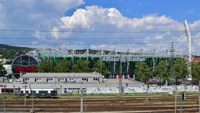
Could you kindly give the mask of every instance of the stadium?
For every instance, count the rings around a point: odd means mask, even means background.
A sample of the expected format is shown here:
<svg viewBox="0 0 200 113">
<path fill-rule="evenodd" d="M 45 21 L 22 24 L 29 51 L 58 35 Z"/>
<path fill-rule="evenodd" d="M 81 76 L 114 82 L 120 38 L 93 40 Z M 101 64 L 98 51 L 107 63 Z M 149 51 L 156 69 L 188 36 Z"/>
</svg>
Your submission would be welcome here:
<svg viewBox="0 0 200 113">
<path fill-rule="evenodd" d="M 143 93 L 148 92 L 153 93 L 165 93 L 172 94 L 174 90 L 173 86 L 165 86 L 157 87 L 159 86 L 151 87 L 147 90 L 147 84 L 141 81 L 137 81 L 135 75 L 135 64 L 138 62 L 146 62 L 153 70 L 158 62 L 164 60 L 168 62 L 172 61 L 176 59 L 185 59 L 186 55 L 179 53 L 175 51 L 172 44 L 172 48 L 164 51 L 158 52 L 154 51 L 150 52 L 145 52 L 141 51 L 137 52 L 131 52 L 127 50 L 127 52 L 123 52 L 103 50 L 93 50 L 87 49 L 83 50 L 51 49 L 35 49 L 23 55 L 17 56 L 13 61 L 12 66 L 12 71 L 14 76 L 18 78 L 11 81 L 3 78 L 1 85 L 7 87 L 1 87 L 1 93 L 7 91 L 11 93 L 15 92 L 16 88 L 20 89 L 23 93 L 25 84 L 30 84 L 26 87 L 28 91 L 33 90 L 41 89 L 42 92 L 44 88 L 45 89 L 51 89 L 55 90 L 59 94 L 80 94 L 80 90 L 84 89 L 86 94 L 111 94 L 126 93 L 124 94 L 133 93 Z M 38 70 L 40 63 L 47 60 L 53 62 L 55 64 L 60 62 L 66 59 L 72 63 L 72 66 L 77 60 L 81 59 L 92 62 L 102 61 L 105 65 L 108 70 L 109 77 L 102 74 L 103 68 L 99 67 L 99 72 L 90 72 L 91 70 L 89 68 L 89 72 L 50 72 L 39 72 Z M 197 92 L 198 88 L 195 86 L 189 86 L 185 89 L 184 86 L 178 86 L 178 92 L 184 91 L 184 89 L 189 92 Z M 152 82 L 152 84 L 159 84 L 159 80 L 157 83 Z"/>
<path fill-rule="evenodd" d="M 174 113 L 200 113 L 200 29 L 199 8 L 200 1 L 173 1 L 173 3 L 168 1 L 126 0 L 23 0 L 0 0 L 0 112 L 9 113 L 85 113 Z"/>
</svg>

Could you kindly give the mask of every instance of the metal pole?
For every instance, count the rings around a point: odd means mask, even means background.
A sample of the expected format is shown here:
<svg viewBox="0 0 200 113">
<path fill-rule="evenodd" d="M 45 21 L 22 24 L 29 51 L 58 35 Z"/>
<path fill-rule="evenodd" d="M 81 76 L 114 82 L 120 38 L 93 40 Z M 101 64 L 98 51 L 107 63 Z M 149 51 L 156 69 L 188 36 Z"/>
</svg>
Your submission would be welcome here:
<svg viewBox="0 0 200 113">
<path fill-rule="evenodd" d="M 33 91 L 32 93 L 32 110 L 34 113 L 34 107 L 33 96 Z"/>
<path fill-rule="evenodd" d="M 29 83 L 29 86 L 31 93 L 32 98 L 31 99 L 32 113 L 34 113 L 34 106 L 33 103 L 34 105 L 33 100 L 33 91 Z"/>
<path fill-rule="evenodd" d="M 126 73 L 128 76 L 129 72 L 129 67 L 130 63 L 127 59 L 127 68 Z"/>
<path fill-rule="evenodd" d="M 182 107 L 183 101 L 181 95 L 180 98 L 180 111 L 178 112 L 183 113 Z"/>
<path fill-rule="evenodd" d="M 82 87 L 80 90 L 81 96 L 80 109 L 80 113 L 83 113 L 83 94 Z"/>
<path fill-rule="evenodd" d="M 174 93 L 175 103 L 175 113 L 177 113 L 177 103 L 176 90 L 176 83 L 175 85 Z"/>
<path fill-rule="evenodd" d="M 25 91 L 24 100 L 24 104 L 26 107 L 26 89 L 27 85 L 26 87 L 26 82 L 24 82 L 25 86 Z"/>
<path fill-rule="evenodd" d="M 187 21 L 186 19 L 185 21 L 185 33 L 188 38 L 188 47 L 189 51 L 188 56 L 188 71 L 189 73 L 188 80 L 192 80 L 191 66 L 192 58 L 192 52 L 191 48 L 192 50 L 191 45 L 191 36 L 189 28 Z"/>
<path fill-rule="evenodd" d="M 6 112 L 6 95 L 5 88 L 6 86 L 4 84 L 4 102 L 3 100 L 4 104 L 4 113 Z"/>
<path fill-rule="evenodd" d="M 148 96 L 147 98 L 148 94 L 148 87 L 149 87 L 147 82 L 146 86 L 146 90 L 145 97 L 145 103 L 149 102 L 148 101 Z"/>
<path fill-rule="evenodd" d="M 184 79 L 184 98 L 186 101 L 186 95 L 185 97 L 186 93 L 186 79 Z"/>
<path fill-rule="evenodd" d="M 14 90 L 13 95 L 14 97 L 16 93 L 15 85 L 13 85 Z"/>
<path fill-rule="evenodd" d="M 115 75 L 116 71 L 116 62 L 114 60 L 113 71 L 113 75 Z"/>
<path fill-rule="evenodd" d="M 121 54 L 119 60 L 120 65 L 119 76 L 119 93 L 122 94 L 122 62 L 121 59 L 122 61 L 121 57 L 122 59 Z"/>
<path fill-rule="evenodd" d="M 199 92 L 198 97 L 199 101 L 198 105 L 199 103 L 199 113 L 200 113 L 200 80 L 199 82 L 199 87 L 198 85 L 199 89 Z"/>
</svg>

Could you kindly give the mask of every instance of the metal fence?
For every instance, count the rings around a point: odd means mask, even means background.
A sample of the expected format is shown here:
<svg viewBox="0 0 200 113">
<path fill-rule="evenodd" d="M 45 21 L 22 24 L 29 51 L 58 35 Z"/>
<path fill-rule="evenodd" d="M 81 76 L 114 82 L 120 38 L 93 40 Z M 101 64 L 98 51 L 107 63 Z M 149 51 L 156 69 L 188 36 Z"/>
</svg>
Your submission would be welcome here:
<svg viewBox="0 0 200 113">
<path fill-rule="evenodd" d="M 91 112 L 95 113 L 96 112 L 117 112 L 124 113 L 122 112 L 143 113 L 176 113 L 174 112 L 181 113 L 193 113 L 198 112 L 199 109 L 198 96 L 197 94 L 189 94 L 183 95 L 180 93 L 175 94 L 177 95 L 168 95 L 164 94 L 164 95 L 159 94 L 137 95 L 102 95 L 87 95 L 67 96 L 55 98 L 27 98 L 25 101 L 23 98 L 15 97 L 8 95 L 2 95 L 1 97 L 0 108 L 0 112 L 12 112 L 10 113 L 17 112 L 33 112 L 33 111 L 38 113 L 47 112 L 55 113 L 56 112 Z M 81 96 L 82 98 L 82 105 L 81 102 Z"/>
</svg>

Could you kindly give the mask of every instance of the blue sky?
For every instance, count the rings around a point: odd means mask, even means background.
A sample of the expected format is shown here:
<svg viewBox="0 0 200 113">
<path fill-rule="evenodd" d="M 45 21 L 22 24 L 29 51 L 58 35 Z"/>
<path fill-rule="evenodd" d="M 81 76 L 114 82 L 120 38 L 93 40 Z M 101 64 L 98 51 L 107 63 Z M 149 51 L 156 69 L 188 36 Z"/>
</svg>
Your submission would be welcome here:
<svg viewBox="0 0 200 113">
<path fill-rule="evenodd" d="M 0 42 L 5 44 L 34 47 L 45 48 L 77 48 L 108 49 L 117 49 L 122 50 L 131 49 L 135 51 L 142 49 L 147 51 L 155 49 L 158 51 L 169 49 L 171 45 L 171 42 L 175 42 L 175 48 L 179 51 L 187 52 L 187 38 L 184 33 L 184 20 L 187 19 L 190 27 L 193 40 L 193 54 L 200 54 L 199 48 L 200 46 L 200 6 L 199 8 L 200 1 L 196 0 L 188 1 L 190 0 L 174 0 L 173 2 L 168 0 L 41 0 L 0 0 L 0 29 L 6 29 L 9 31 L 0 31 Z M 16 30 L 23 30 L 21 31 L 14 31 Z M 24 30 L 30 30 L 28 31 L 22 31 Z M 58 32 L 60 31 L 66 31 L 64 32 Z"/>
<path fill-rule="evenodd" d="M 179 21 L 183 21 L 186 19 L 191 22 L 195 21 L 200 18 L 200 13 L 198 13 L 200 10 L 200 6 L 199 8 L 200 1 L 198 0 L 174 0 L 173 2 L 169 0 L 86 0 L 84 5 L 82 6 L 92 5 L 96 5 L 104 7 L 114 7 L 118 9 L 124 15 L 131 18 L 138 17 L 143 17 L 143 16 L 152 14 L 165 15 L 169 17 L 173 18 Z"/>
</svg>

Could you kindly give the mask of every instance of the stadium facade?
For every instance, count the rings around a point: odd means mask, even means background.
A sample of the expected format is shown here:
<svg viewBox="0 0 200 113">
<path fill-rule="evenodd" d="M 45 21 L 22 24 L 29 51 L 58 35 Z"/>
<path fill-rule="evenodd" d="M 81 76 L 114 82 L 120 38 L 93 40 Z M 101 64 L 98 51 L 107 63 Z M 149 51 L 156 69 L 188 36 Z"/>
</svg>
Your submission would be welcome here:
<svg viewBox="0 0 200 113">
<path fill-rule="evenodd" d="M 172 50 L 168 50 L 160 52 L 150 51 L 152 52 L 142 52 L 144 51 L 134 52 L 129 51 L 123 52 L 112 51 L 102 50 L 92 50 L 88 49 L 82 50 L 52 49 L 36 49 L 16 58 L 13 62 L 12 66 L 12 70 L 14 74 L 20 74 L 19 79 L 13 80 L 6 80 L 4 77 L 0 85 L 0 93 L 7 92 L 15 93 L 15 92 L 33 89 L 37 89 L 42 91 L 47 90 L 56 90 L 60 94 L 79 94 L 81 89 L 85 89 L 87 94 L 100 94 L 123 93 L 141 93 L 147 92 L 173 93 L 173 86 L 152 87 L 147 90 L 147 86 L 142 83 L 137 81 L 130 77 L 121 77 L 121 79 L 111 78 L 113 79 L 107 79 L 101 74 L 96 72 L 84 73 L 36 73 L 37 66 L 41 61 L 46 60 L 50 60 L 54 62 L 59 62 L 60 60 L 67 59 L 74 61 L 77 59 L 82 59 L 95 61 L 100 60 L 104 62 L 108 67 L 111 75 L 117 75 L 117 71 L 119 71 L 119 62 L 123 63 L 122 64 L 122 75 L 129 75 L 134 74 L 134 66 L 135 62 L 145 61 L 149 65 L 154 68 L 155 64 L 160 60 L 169 60 L 172 58 L 185 58 L 186 55 L 176 53 Z M 188 91 L 196 91 L 196 87 L 194 86 L 188 87 Z M 180 85 L 180 92 L 182 89 Z"/>
</svg>

